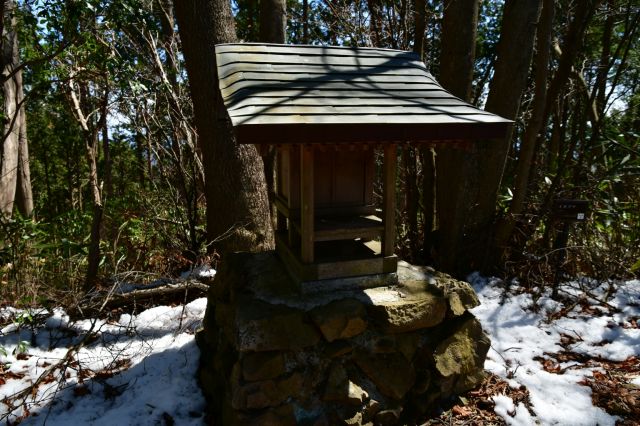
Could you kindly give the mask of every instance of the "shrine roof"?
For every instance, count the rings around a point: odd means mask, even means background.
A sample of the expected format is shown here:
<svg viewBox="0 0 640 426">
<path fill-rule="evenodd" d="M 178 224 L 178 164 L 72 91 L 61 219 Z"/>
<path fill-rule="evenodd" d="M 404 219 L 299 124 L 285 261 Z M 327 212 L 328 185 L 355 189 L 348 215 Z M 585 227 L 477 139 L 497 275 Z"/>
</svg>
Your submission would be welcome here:
<svg viewBox="0 0 640 426">
<path fill-rule="evenodd" d="M 239 143 L 275 144 L 288 143 L 410 143 L 503 138 L 512 122 L 494 114 L 479 109 L 459 99 L 441 87 L 415 53 L 386 49 L 241 43 L 216 45 L 216 58 L 220 90 Z"/>
</svg>

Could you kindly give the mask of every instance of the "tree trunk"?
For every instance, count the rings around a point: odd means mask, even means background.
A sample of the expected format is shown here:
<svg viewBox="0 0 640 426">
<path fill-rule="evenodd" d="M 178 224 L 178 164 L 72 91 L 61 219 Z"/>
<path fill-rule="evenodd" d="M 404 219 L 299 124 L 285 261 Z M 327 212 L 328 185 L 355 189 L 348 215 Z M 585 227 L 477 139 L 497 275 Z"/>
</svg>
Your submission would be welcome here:
<svg viewBox="0 0 640 426">
<path fill-rule="evenodd" d="M 550 174 L 556 174 L 558 166 L 558 162 L 560 153 L 560 147 L 563 140 L 564 142 L 564 131 L 566 124 L 567 115 L 565 113 L 565 102 L 563 101 L 554 111 L 552 117 L 552 129 L 549 144 L 548 156 L 546 168 Z"/>
<path fill-rule="evenodd" d="M 234 139 L 231 124 L 223 104 L 218 85 L 214 48 L 216 43 L 236 42 L 235 27 L 228 0 L 182 0 L 174 1 L 194 108 L 196 126 L 205 166 L 205 193 L 207 201 L 207 228 L 209 240 L 215 243 L 215 247 L 224 252 L 242 250 L 254 251 L 273 248 L 273 233 L 270 222 L 269 207 L 262 162 L 254 145 L 237 145 Z"/>
<path fill-rule="evenodd" d="M 92 288 L 96 280 L 98 274 L 100 259 L 100 234 L 103 212 L 103 207 L 100 186 L 98 181 L 97 158 L 98 141 L 97 140 L 97 132 L 85 131 L 85 153 L 87 161 L 89 165 L 89 184 L 91 189 L 93 205 L 93 213 L 88 254 L 88 263 L 85 281 L 85 290 L 88 291 Z"/>
<path fill-rule="evenodd" d="M 369 22 L 370 30 L 372 38 L 371 42 L 373 47 L 383 47 L 381 43 L 382 43 L 381 27 L 382 27 L 381 21 L 382 21 L 380 10 L 379 0 L 367 0 L 367 5 L 369 10 L 370 16 Z"/>
<path fill-rule="evenodd" d="M 497 56 L 494 75 L 490 87 L 485 109 L 513 121 L 517 117 L 522 96 L 525 90 L 529 73 L 536 31 L 541 8 L 542 0 L 507 0 L 504 7 L 500 40 L 497 47 Z M 512 135 L 510 131 L 503 140 L 485 141 L 476 144 L 477 162 L 473 167 L 477 170 L 476 195 L 469 219 L 469 234 L 472 238 L 468 245 L 474 249 L 476 266 L 493 267 L 499 259 L 486 248 L 492 240 L 493 226 L 499 189 L 506 163 L 507 155 L 510 147 Z"/>
<path fill-rule="evenodd" d="M 104 208 L 102 204 L 97 204 L 94 200 L 93 207 L 92 220 L 90 234 L 90 238 L 88 250 L 88 263 L 84 286 L 84 291 L 90 291 L 96 282 L 98 275 L 100 263 L 100 249 L 101 231 Z"/>
<path fill-rule="evenodd" d="M 21 71 L 17 73 L 18 87 L 18 101 L 20 105 L 19 112 L 18 162 L 18 171 L 16 193 L 16 206 L 23 217 L 31 217 L 34 207 L 30 174 L 29 155 L 27 132 L 26 114 L 24 104 L 24 97 L 22 87 L 22 78 Z"/>
<path fill-rule="evenodd" d="M 99 146 L 98 141 L 98 128 L 90 129 L 88 126 L 85 132 L 85 142 L 86 156 L 89 167 L 89 185 L 91 189 L 93 205 L 93 213 L 89 244 L 87 273 L 85 279 L 85 290 L 88 291 L 93 287 L 97 278 L 100 261 L 100 248 L 102 219 L 104 210 L 103 200 L 101 187 L 98 176 L 98 150 Z"/>
<path fill-rule="evenodd" d="M 16 6 L 14 0 L 3 0 L 0 16 L 3 20 L 2 31 L 2 55 L 3 101 L 4 129 L 1 146 L 0 157 L 0 214 L 10 218 L 15 204 L 22 215 L 28 217 L 33 213 L 33 199 L 31 187 L 25 112 L 22 75 L 22 70 L 14 71 L 19 64 L 19 52 L 15 13 Z M 4 25 L 8 22 L 9 26 Z"/>
<path fill-rule="evenodd" d="M 470 186 L 472 179 L 467 173 L 472 160 L 470 153 L 447 147 L 438 148 L 435 161 L 437 170 L 436 185 L 437 211 L 439 235 L 436 260 L 438 268 L 450 272 L 457 271 L 464 228 L 464 224 L 471 195 Z M 459 98 L 468 101 L 470 96 L 474 65 L 476 35 L 479 4 L 477 0 L 451 0 L 446 2 L 442 24 L 442 47 L 440 61 L 440 81 L 443 87 Z"/>
<path fill-rule="evenodd" d="M 165 52 L 164 59 L 166 63 L 165 72 L 168 80 L 173 89 L 177 89 L 178 85 L 177 79 L 179 72 L 177 61 L 177 48 L 175 30 L 174 32 L 175 24 L 174 12 L 171 0 L 156 0 L 157 5 L 159 12 L 161 27 L 161 34 L 163 47 Z"/>
<path fill-rule="evenodd" d="M 541 117 L 535 117 L 536 111 L 532 119 L 538 120 L 539 129 L 545 128 L 548 118 L 554 111 L 560 95 L 569 81 L 575 60 L 582 49 L 586 29 L 601 0 L 589 0 L 582 3 L 580 7 L 575 9 L 575 13 L 565 36 L 560 53 L 558 68 L 546 91 L 546 103 Z M 507 244 L 507 239 L 511 234 L 513 228 L 506 227 L 501 223 L 495 236 L 491 253 L 493 257 L 490 263 L 495 263 L 504 256 L 503 250 Z M 552 198 L 562 178 L 562 173 L 560 169 L 553 180 L 535 222 L 529 225 L 529 229 L 535 229 L 540 217 L 547 213 L 551 205 Z M 515 201 L 513 214 L 520 214 L 523 207 L 518 204 L 524 202 L 525 186 L 518 189 L 521 193 Z M 599 125 L 596 118 L 592 123 L 592 131 L 597 134 Z M 587 92 L 586 100 L 587 104 L 591 103 Z M 530 161 L 526 164 L 522 163 L 522 168 L 530 165 Z M 528 135 L 529 139 L 538 136 L 536 131 L 536 135 Z M 526 151 L 520 155 L 530 155 Z M 565 162 L 571 157 L 565 157 Z M 526 185 L 524 181 L 519 185 Z M 526 149 L 535 149 L 528 146 Z M 589 105 L 585 106 L 589 110 Z M 561 169 L 566 166 L 561 165 Z"/>
<path fill-rule="evenodd" d="M 82 130 L 85 147 L 85 156 L 89 170 L 88 182 L 92 197 L 93 212 L 87 260 L 88 262 L 84 285 L 84 290 L 89 291 L 93 288 L 98 275 L 100 260 L 100 252 L 101 230 L 104 207 L 102 190 L 98 174 L 98 156 L 99 144 L 98 135 L 101 129 L 107 125 L 107 108 L 109 92 L 106 83 L 106 75 L 103 76 L 105 80 L 104 91 L 97 108 L 93 110 L 94 102 L 89 97 L 90 92 L 87 81 L 77 81 L 75 77 L 78 70 L 72 69 L 70 73 L 71 77 L 67 84 L 68 86 L 67 95 L 70 107 Z M 106 172 L 110 174 L 110 161 L 105 164 L 107 168 Z M 99 111 L 101 115 L 97 119 L 93 117 L 94 113 Z"/>
<path fill-rule="evenodd" d="M 134 137 L 135 145 L 135 150 L 136 158 L 138 163 L 136 168 L 138 172 L 138 182 L 142 190 L 146 190 L 146 185 L 145 170 L 148 164 L 144 154 L 145 145 L 145 138 L 142 132 L 142 128 L 137 126 L 136 132 Z M 139 109 L 136 113 L 136 117 L 139 118 L 140 112 Z M 149 157 L 151 154 L 149 151 Z"/>
<path fill-rule="evenodd" d="M 497 224 L 495 240 L 495 246 L 502 251 L 507 244 L 518 220 L 524 209 L 524 203 L 528 188 L 531 166 L 537 144 L 538 136 L 543 128 L 543 122 L 547 91 L 547 82 L 551 49 L 551 41 L 553 26 L 553 21 L 555 5 L 553 0 L 544 0 L 539 27 L 537 31 L 535 77 L 535 91 L 531 115 L 523 136 L 520 148 L 512 201 L 510 205 L 509 214 Z"/>
<path fill-rule="evenodd" d="M 303 0 L 302 5 L 302 21 L 303 26 L 302 35 L 302 44 L 309 44 L 309 15 L 308 17 L 309 7 L 308 0 Z"/>
<path fill-rule="evenodd" d="M 4 106 L 3 110 L 4 116 L 4 128 L 0 174 L 0 210 L 4 216 L 11 217 L 15 198 L 16 191 L 18 163 L 18 136 L 19 130 L 16 124 L 17 113 L 16 102 L 16 86 L 13 78 L 9 78 L 4 81 L 3 88 L 3 92 Z M 3 66 L 3 77 L 8 66 Z"/>
<path fill-rule="evenodd" d="M 413 52 L 419 55 L 421 60 L 424 61 L 424 47 L 425 41 L 426 19 L 426 0 L 414 0 L 414 36 L 415 38 L 413 48 Z"/>
<path fill-rule="evenodd" d="M 112 167 L 113 161 L 111 156 L 111 152 L 109 140 L 109 130 L 106 124 L 102 128 L 102 142 L 104 166 L 104 196 L 107 200 L 111 199 L 113 191 L 112 176 Z M 102 107 L 102 116 L 106 117 L 107 113 L 107 105 L 105 100 Z M 108 92 L 108 89 L 104 90 Z"/>
<path fill-rule="evenodd" d="M 286 39 L 286 0 L 260 0 L 260 41 L 267 43 L 285 43 Z"/>
<path fill-rule="evenodd" d="M 420 198 L 419 198 L 417 168 L 417 151 L 415 147 L 411 146 L 406 146 L 402 151 L 402 170 L 404 177 L 404 204 L 406 217 L 407 231 L 407 236 L 409 240 L 410 261 L 415 263 L 419 258 L 419 238 L 418 219 Z"/>
<path fill-rule="evenodd" d="M 468 102 L 470 96 L 474 70 L 475 50 L 479 4 L 479 0 L 446 0 L 444 6 L 444 11 L 442 23 L 442 33 L 439 81 L 450 93 Z"/>
<path fill-rule="evenodd" d="M 181 96 L 182 89 L 176 77 L 180 72 L 177 59 L 179 55 L 177 35 L 174 30 L 175 26 L 174 9 L 170 0 L 157 0 L 163 13 L 160 39 L 164 53 L 163 58 L 156 53 L 159 49 L 157 42 L 151 32 L 147 37 L 147 44 L 153 54 L 156 69 L 164 82 L 165 96 L 169 106 L 169 116 L 171 124 L 171 129 L 167 134 L 171 141 L 170 158 L 175 165 L 170 172 L 170 185 L 175 185 L 180 197 L 180 203 L 184 208 L 187 225 L 185 237 L 188 241 L 188 249 L 183 251 L 183 255 L 191 261 L 196 261 L 201 243 L 197 229 L 200 218 L 197 202 L 204 177 L 204 169 L 196 145 L 197 138 L 189 121 L 188 113 L 184 111 Z"/>
<path fill-rule="evenodd" d="M 611 67 L 611 41 L 614 23 L 615 0 L 608 0 L 607 5 L 607 15 L 603 29 L 602 38 L 602 50 L 596 80 L 594 87 L 594 93 L 598 108 L 598 111 L 601 116 L 604 113 L 606 105 L 606 94 L 607 90 L 606 86 L 608 73 Z"/>
<path fill-rule="evenodd" d="M 260 0 L 260 42 L 269 43 L 277 43 L 284 44 L 286 41 L 286 0 Z M 262 157 L 264 168 L 264 172 L 269 200 L 271 219 L 272 226 L 275 228 L 276 214 L 273 197 L 275 193 L 275 173 L 276 153 L 275 148 L 271 146 Z"/>
<path fill-rule="evenodd" d="M 422 171 L 422 198 L 423 220 L 423 257 L 421 260 L 427 264 L 432 263 L 431 253 L 435 243 L 433 240 L 433 233 L 435 225 L 436 205 L 436 170 L 435 149 L 428 147 L 422 147 L 420 152 Z M 414 0 L 414 22 L 415 28 L 414 33 L 415 39 L 413 49 L 420 57 L 424 62 L 424 53 L 426 22 L 426 0 Z"/>
<path fill-rule="evenodd" d="M 422 183 L 423 226 L 423 261 L 427 264 L 433 263 L 433 251 L 436 245 L 434 237 L 434 231 L 436 227 L 437 204 L 436 199 L 436 183 L 437 179 L 436 170 L 436 156 L 435 149 L 430 147 L 421 147 L 422 167 L 423 176 Z"/>
<path fill-rule="evenodd" d="M 575 13 L 562 44 L 562 51 L 559 62 L 558 68 L 549 86 L 547 97 L 547 102 L 543 120 L 546 124 L 546 119 L 551 113 L 557 98 L 569 79 L 574 62 L 582 48 L 584 41 L 584 36 L 587 26 L 593 15 L 601 0 L 585 0 L 579 7 L 575 8 Z"/>
</svg>

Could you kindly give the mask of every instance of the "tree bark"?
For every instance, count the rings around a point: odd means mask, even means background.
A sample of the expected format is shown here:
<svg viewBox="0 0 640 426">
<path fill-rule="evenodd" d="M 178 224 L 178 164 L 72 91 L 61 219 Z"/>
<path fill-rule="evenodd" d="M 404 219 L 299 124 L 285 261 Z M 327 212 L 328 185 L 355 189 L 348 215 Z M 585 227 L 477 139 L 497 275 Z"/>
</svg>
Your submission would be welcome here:
<svg viewBox="0 0 640 426">
<path fill-rule="evenodd" d="M 109 139 L 109 130 L 106 124 L 101 128 L 102 134 L 103 162 L 104 160 L 104 188 L 103 186 L 104 196 L 107 200 L 111 199 L 113 193 L 112 174 L 112 167 L 113 161 L 111 155 L 111 149 Z M 101 115 L 105 117 L 108 113 L 106 99 L 101 108 L 102 110 Z M 109 88 L 105 88 L 105 92 L 108 92 Z"/>
<path fill-rule="evenodd" d="M 580 4 L 580 7 L 575 7 L 575 13 L 562 44 L 561 53 L 558 68 L 549 86 L 547 97 L 547 102 L 543 119 L 546 124 L 546 119 L 551 113 L 557 98 L 569 79 L 571 71 L 577 57 L 583 46 L 586 28 L 601 0 L 586 0 Z"/>
<path fill-rule="evenodd" d="M 426 0 L 414 0 L 414 39 L 413 52 L 419 55 L 421 60 L 424 61 L 424 46 L 425 42 L 426 20 Z"/>
<path fill-rule="evenodd" d="M 537 31 L 535 75 L 534 79 L 535 87 L 533 105 L 530 118 L 522 138 L 517 167 L 513 195 L 508 215 L 497 224 L 495 240 L 495 246 L 502 250 L 506 245 L 524 208 L 524 203 L 528 188 L 531 165 L 535 152 L 539 133 L 543 128 L 543 123 L 547 91 L 547 82 L 551 49 L 551 43 L 555 5 L 553 0 L 544 0 L 539 27 Z"/>
<path fill-rule="evenodd" d="M 303 26 L 302 35 L 302 44 L 309 44 L 309 15 L 308 17 L 309 7 L 308 0 L 303 0 L 302 5 L 302 21 Z"/>
<path fill-rule="evenodd" d="M 423 261 L 427 264 L 433 263 L 433 251 L 436 244 L 434 237 L 434 231 L 436 227 L 437 206 L 436 195 L 436 183 L 437 179 L 436 168 L 436 156 L 435 149 L 430 147 L 421 147 L 422 169 L 422 195 L 423 217 Z"/>
<path fill-rule="evenodd" d="M 24 98 L 22 80 L 22 73 L 20 70 L 16 75 L 18 83 L 18 102 L 20 105 L 18 122 L 19 120 L 18 153 L 18 171 L 16 191 L 16 206 L 23 217 L 30 217 L 33 213 L 34 206 L 30 172 L 26 114 L 24 103 Z"/>
<path fill-rule="evenodd" d="M 85 281 L 85 290 L 88 291 L 93 287 L 98 274 L 100 259 L 100 233 L 104 208 L 103 207 L 100 187 L 98 179 L 97 160 L 97 152 L 98 146 L 97 131 L 84 131 L 85 135 L 85 153 L 89 168 L 89 185 L 91 189 L 93 205 L 93 213 L 89 244 L 88 257 L 88 263 Z"/>
<path fill-rule="evenodd" d="M 597 103 L 599 115 L 603 115 L 606 105 L 606 94 L 607 90 L 606 86 L 608 73 L 611 67 L 611 41 L 614 24 L 614 20 L 615 0 L 607 0 L 607 15 L 603 29 L 602 40 L 602 50 L 596 80 L 594 87 L 594 94 L 591 98 L 595 97 Z"/>
<path fill-rule="evenodd" d="M 519 110 L 521 98 L 527 83 L 538 21 L 542 4 L 542 0 L 507 0 L 504 7 L 500 39 L 497 49 L 497 57 L 494 76 L 490 84 L 489 93 L 485 109 L 509 119 L 515 119 Z M 508 150 L 509 140 L 504 140 L 501 148 L 503 153 L 498 159 L 505 157 Z M 501 164 L 500 160 L 495 164 Z"/>
<path fill-rule="evenodd" d="M 286 41 L 286 0 L 260 0 L 260 41 L 267 43 L 277 43 L 284 44 Z M 275 148 L 272 146 L 267 149 L 262 158 L 264 166 L 264 172 L 269 200 L 272 227 L 273 226 L 275 230 L 276 213 L 274 204 L 275 184 L 275 173 L 276 153 Z"/>
<path fill-rule="evenodd" d="M 1 14 L 2 20 L 2 49 L 1 63 L 3 83 L 3 99 L 4 129 L 1 146 L 0 157 L 0 214 L 10 218 L 15 204 L 23 216 L 28 217 L 33 213 L 33 199 L 31 187 L 25 112 L 22 74 L 21 70 L 14 71 L 19 65 L 19 50 L 18 46 L 17 23 L 15 15 L 16 3 L 12 0 L 3 0 Z"/>
<path fill-rule="evenodd" d="M 527 84 L 538 20 L 542 4 L 542 0 L 507 0 L 504 7 L 503 17 L 494 76 L 489 87 L 489 92 L 485 109 L 506 118 L 513 120 L 517 117 L 522 97 Z M 485 216 L 492 216 L 494 212 L 495 201 L 504 169 L 505 162 L 511 141 L 511 133 L 508 137 L 499 142 L 494 142 L 486 145 L 484 161 L 492 166 L 481 183 L 481 190 L 489 195 L 485 204 L 490 212 L 486 211 Z"/>
<path fill-rule="evenodd" d="M 471 196 L 470 185 L 472 178 L 467 172 L 471 170 L 469 166 L 473 160 L 468 152 L 446 147 L 437 148 L 436 162 L 436 195 L 439 236 L 437 244 L 436 262 L 439 269 L 450 272 L 456 272 L 459 268 L 460 253 L 467 210 Z M 468 101 L 470 96 L 475 56 L 475 47 L 479 4 L 477 0 L 451 0 L 445 2 L 442 26 L 442 47 L 440 59 L 440 81 L 443 87 L 459 98 Z"/>
<path fill-rule="evenodd" d="M 3 85 L 3 93 L 4 103 L 3 107 L 4 117 L 4 128 L 0 174 L 0 210 L 4 216 L 11 217 L 12 214 L 16 191 L 18 163 L 18 136 L 19 130 L 16 124 L 17 112 L 16 103 L 16 85 L 13 78 L 7 78 Z M 3 66 L 3 76 L 7 67 Z"/>
<path fill-rule="evenodd" d="M 494 75 L 490 87 L 485 109 L 508 119 L 515 120 L 518 114 L 522 95 L 526 89 L 542 0 L 507 0 L 504 7 L 500 39 L 497 48 L 497 56 Z M 468 246 L 473 249 L 476 258 L 472 261 L 478 267 L 492 268 L 498 260 L 487 248 L 493 239 L 493 228 L 498 194 L 512 138 L 512 131 L 503 140 L 483 141 L 476 145 L 478 162 L 473 166 L 477 171 L 476 193 L 469 219 L 469 235 L 473 237 Z"/>
<path fill-rule="evenodd" d="M 553 113 L 560 95 L 564 89 L 571 75 L 574 63 L 583 46 L 585 31 L 601 0 L 587 0 L 574 10 L 575 12 L 563 41 L 557 70 L 547 89 L 544 110 L 541 116 L 535 117 L 536 111 L 532 118 L 536 120 L 539 129 L 545 128 L 549 116 Z M 501 220 L 494 238 L 491 263 L 495 263 L 504 256 L 504 250 L 513 229 L 514 224 L 505 227 Z M 553 195 L 560 182 L 561 174 L 560 170 L 554 178 L 540 210 L 536 223 L 530 224 L 529 229 L 534 229 L 538 219 L 548 211 L 551 205 Z M 520 214 L 522 209 L 526 187 L 522 187 L 527 182 L 520 182 L 518 199 L 514 197 L 514 210 L 509 214 Z M 528 146 L 523 154 L 525 157 L 521 166 L 523 169 L 528 166 L 529 170 L 522 172 L 522 178 L 527 177 L 531 166 L 530 159 L 526 164 L 528 154 L 527 150 L 536 148 Z M 597 118 L 592 123 L 592 131 L 597 133 L 599 125 Z M 536 139 L 537 133 L 524 136 Z M 587 93 L 586 102 L 592 104 Z M 514 219 L 506 218 L 507 222 Z M 539 109 L 543 106 L 536 105 Z M 585 108 L 589 109 L 588 104 Z"/>
<path fill-rule="evenodd" d="M 286 43 L 286 0 L 260 0 L 260 41 L 268 43 Z"/>
<path fill-rule="evenodd" d="M 207 201 L 207 230 L 209 240 L 214 243 L 214 247 L 224 252 L 241 250 L 256 251 L 273 248 L 273 233 L 270 222 L 269 207 L 262 162 L 254 145 L 237 145 L 234 139 L 231 124 L 223 104 L 218 85 L 214 48 L 217 43 L 236 42 L 235 26 L 228 0 L 181 0 L 174 2 L 194 107 L 195 121 L 205 168 L 205 193 Z"/>
<path fill-rule="evenodd" d="M 369 20 L 370 26 L 370 30 L 372 37 L 371 43 L 373 47 L 383 47 L 381 43 L 382 43 L 381 27 L 382 27 L 381 21 L 382 21 L 380 10 L 379 0 L 367 0 L 367 5 L 369 10 L 370 16 Z"/>
<path fill-rule="evenodd" d="M 435 225 L 436 207 L 436 169 L 435 150 L 430 147 L 421 147 L 420 154 L 422 170 L 422 198 L 421 202 L 423 211 L 423 257 L 422 261 L 428 264 L 432 262 L 431 253 L 435 243 L 433 239 L 433 233 Z M 414 0 L 414 38 L 413 52 L 420 56 L 421 60 L 424 61 L 424 53 L 426 22 L 426 0 Z"/>
<path fill-rule="evenodd" d="M 420 198 L 419 197 L 417 169 L 417 151 L 415 147 L 407 146 L 402 151 L 402 170 L 404 177 L 404 190 L 405 209 L 407 229 L 407 236 L 409 240 L 410 257 L 409 261 L 416 262 L 419 258 L 419 238 L 418 219 Z"/>
<path fill-rule="evenodd" d="M 98 109 L 101 113 L 99 119 L 95 120 L 91 118 L 93 112 L 86 81 L 75 81 L 75 70 L 72 70 L 67 92 L 70 105 L 74 115 L 82 129 L 85 146 L 85 156 L 89 169 L 88 181 L 92 196 L 93 211 L 87 261 L 88 262 L 84 285 L 85 291 L 91 291 L 97 279 L 100 261 L 100 246 L 102 221 L 104 210 L 102 191 L 98 175 L 98 150 L 99 146 L 98 135 L 100 129 L 106 125 L 106 120 L 108 96 L 108 91 L 105 83 L 105 89 Z M 110 163 L 105 164 L 108 168 Z"/>
<path fill-rule="evenodd" d="M 468 101 L 470 96 L 474 71 L 475 51 L 479 4 L 479 0 L 447 0 L 444 4 L 444 11 L 442 23 L 442 39 L 439 81 L 449 92 L 462 99 Z"/>
</svg>

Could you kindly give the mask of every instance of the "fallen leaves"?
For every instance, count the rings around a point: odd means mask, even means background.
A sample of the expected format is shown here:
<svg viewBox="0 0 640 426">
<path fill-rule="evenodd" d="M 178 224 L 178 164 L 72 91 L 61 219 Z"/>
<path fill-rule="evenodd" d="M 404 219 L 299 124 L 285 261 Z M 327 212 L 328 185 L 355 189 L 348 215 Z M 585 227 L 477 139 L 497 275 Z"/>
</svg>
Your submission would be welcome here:
<svg viewBox="0 0 640 426">
<path fill-rule="evenodd" d="M 29 359 L 32 355 L 29 354 L 25 352 L 20 352 L 16 354 L 16 359 L 19 360 L 25 360 Z"/>
<path fill-rule="evenodd" d="M 592 372 L 592 376 L 582 380 L 580 384 L 592 388 L 592 401 L 594 405 L 602 408 L 610 414 L 622 417 L 618 425 L 636 425 L 640 415 L 640 387 L 630 383 L 632 379 L 640 377 L 640 358 L 633 356 L 621 362 L 616 362 L 567 351 L 562 351 L 555 354 L 544 353 L 550 358 L 537 358 L 545 371 L 562 375 L 568 367 L 562 368 L 558 362 L 577 361 L 580 367 L 599 368 Z"/>
<path fill-rule="evenodd" d="M 640 415 L 640 387 L 630 383 L 631 379 L 640 377 L 640 361 L 638 357 L 633 356 L 621 362 L 600 360 L 594 363 L 603 370 L 593 372 L 591 378 L 587 377 L 579 383 L 592 388 L 592 400 L 593 404 L 602 408 L 610 414 L 622 417 L 622 421 L 617 425 L 636 425 Z"/>
<path fill-rule="evenodd" d="M 10 370 L 0 370 L 0 384 L 5 384 L 7 380 L 9 380 L 13 379 L 18 380 L 22 379 L 25 375 L 25 373 L 19 372 L 14 372 Z"/>
<path fill-rule="evenodd" d="M 567 347 L 579 341 L 583 341 L 583 339 L 578 335 L 571 335 L 564 333 L 560 333 L 560 342 L 561 346 L 566 347 Z"/>
<path fill-rule="evenodd" d="M 466 393 L 458 398 L 454 405 L 428 420 L 421 426 L 432 426 L 445 424 L 457 426 L 476 425 L 480 426 L 491 425 L 504 425 L 504 420 L 494 412 L 495 404 L 491 397 L 495 395 L 503 394 L 511 398 L 516 406 L 522 402 L 533 415 L 529 398 L 529 393 L 526 387 L 512 388 L 507 382 L 495 375 L 488 373 L 486 378 L 479 387 Z"/>
<path fill-rule="evenodd" d="M 128 369 L 132 364 L 131 360 L 128 358 L 123 358 L 119 359 L 115 359 L 110 366 L 102 370 L 95 372 L 95 377 L 102 380 L 107 379 L 123 371 Z"/>
<path fill-rule="evenodd" d="M 561 365 L 555 362 L 551 359 L 546 359 L 543 363 L 543 369 L 548 372 L 553 373 L 560 373 L 562 370 Z"/>
<path fill-rule="evenodd" d="M 466 406 L 455 405 L 452 409 L 453 414 L 457 416 L 464 417 L 468 417 L 472 415 L 473 413 L 472 409 Z"/>
<path fill-rule="evenodd" d="M 640 328 L 638 321 L 640 320 L 640 317 L 631 317 L 628 321 L 623 324 L 623 328 L 628 329 L 636 329 Z"/>
</svg>

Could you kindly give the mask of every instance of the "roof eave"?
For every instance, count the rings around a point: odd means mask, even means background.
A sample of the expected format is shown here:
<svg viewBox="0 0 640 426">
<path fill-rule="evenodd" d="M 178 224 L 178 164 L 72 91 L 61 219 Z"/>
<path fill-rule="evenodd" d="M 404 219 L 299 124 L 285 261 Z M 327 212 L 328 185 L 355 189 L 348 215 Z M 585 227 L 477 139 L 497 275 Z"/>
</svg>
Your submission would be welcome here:
<svg viewBox="0 0 640 426">
<path fill-rule="evenodd" d="M 449 123 L 382 123 L 376 124 L 366 123 L 320 124 L 249 124 L 234 126 L 234 130 L 237 142 L 241 144 L 307 144 L 346 143 L 350 144 L 365 143 L 435 143 L 439 141 L 501 139 L 506 137 L 513 123 L 507 120 L 489 123 L 483 122 L 453 124 Z"/>
</svg>

